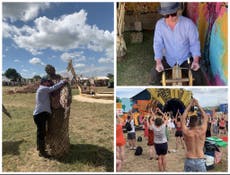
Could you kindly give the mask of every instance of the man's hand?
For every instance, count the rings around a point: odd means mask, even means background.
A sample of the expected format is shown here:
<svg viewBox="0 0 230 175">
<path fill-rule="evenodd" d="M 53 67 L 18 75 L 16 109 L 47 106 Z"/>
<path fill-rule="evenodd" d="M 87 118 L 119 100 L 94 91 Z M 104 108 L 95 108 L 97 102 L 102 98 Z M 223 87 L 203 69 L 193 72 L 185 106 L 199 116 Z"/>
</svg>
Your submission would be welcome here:
<svg viewBox="0 0 230 175">
<path fill-rule="evenodd" d="M 156 62 L 156 69 L 158 72 L 162 72 L 164 69 L 164 68 L 160 59 L 157 59 Z"/>
<path fill-rule="evenodd" d="M 192 70 L 197 71 L 200 67 L 199 63 L 197 63 L 193 61 L 191 67 Z"/>
<path fill-rule="evenodd" d="M 68 82 L 67 78 L 66 80 L 65 78 L 63 81 L 64 84 L 67 84 Z"/>
<path fill-rule="evenodd" d="M 199 61 L 199 57 L 194 57 L 191 67 L 192 70 L 196 71 L 200 68 Z"/>
<path fill-rule="evenodd" d="M 194 101 L 194 105 L 198 107 L 200 106 L 198 100 L 197 99 L 193 99 Z"/>
</svg>

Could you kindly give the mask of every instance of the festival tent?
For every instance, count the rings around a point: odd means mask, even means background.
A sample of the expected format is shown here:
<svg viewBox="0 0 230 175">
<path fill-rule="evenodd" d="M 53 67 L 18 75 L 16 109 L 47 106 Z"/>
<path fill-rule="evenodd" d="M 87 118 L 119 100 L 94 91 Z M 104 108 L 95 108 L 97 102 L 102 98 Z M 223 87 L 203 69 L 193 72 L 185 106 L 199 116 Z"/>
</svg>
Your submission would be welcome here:
<svg viewBox="0 0 230 175">
<path fill-rule="evenodd" d="M 182 114 L 183 113 L 185 108 L 189 103 L 192 97 L 192 92 L 188 90 L 182 89 L 178 89 L 158 88 L 148 88 L 144 90 L 132 97 L 131 98 L 133 101 L 133 103 L 146 104 L 145 107 L 146 109 L 147 107 L 147 105 L 151 103 L 152 100 L 155 100 L 159 102 L 159 106 L 161 106 L 163 111 L 165 112 L 172 111 L 174 115 L 175 116 L 177 112 L 178 108 Z M 140 106 L 140 110 L 142 110 L 144 109 L 143 105 L 138 105 Z"/>
<path fill-rule="evenodd" d="M 107 86 L 109 81 L 109 78 L 105 76 L 97 76 L 97 78 L 96 76 L 94 80 L 96 85 L 97 86 Z"/>
</svg>

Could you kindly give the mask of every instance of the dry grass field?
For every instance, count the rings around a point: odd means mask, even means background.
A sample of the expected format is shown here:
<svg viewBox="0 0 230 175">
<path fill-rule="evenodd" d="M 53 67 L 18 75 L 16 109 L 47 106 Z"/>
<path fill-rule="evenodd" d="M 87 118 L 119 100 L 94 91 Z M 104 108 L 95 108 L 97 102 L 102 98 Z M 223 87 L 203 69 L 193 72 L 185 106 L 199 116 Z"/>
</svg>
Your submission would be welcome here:
<svg viewBox="0 0 230 175">
<path fill-rule="evenodd" d="M 3 172 L 114 172 L 114 156 L 113 145 L 114 141 L 113 126 L 113 112 L 114 108 L 113 104 L 89 103 L 76 100 L 72 100 L 71 109 L 69 131 L 71 145 L 69 154 L 65 157 L 59 160 L 50 160 L 39 157 L 36 148 L 36 127 L 34 123 L 32 115 L 35 103 L 35 93 L 19 94 L 14 94 L 8 95 L 5 93 L 7 89 L 4 86 L 3 91 L 3 103 L 12 116 L 12 120 L 3 113 L 2 126 L 2 140 L 3 144 L 2 159 L 2 168 Z M 113 89 L 105 88 L 98 88 L 97 91 L 109 91 L 113 92 Z M 77 91 L 73 89 L 73 95 L 77 95 Z"/>
</svg>

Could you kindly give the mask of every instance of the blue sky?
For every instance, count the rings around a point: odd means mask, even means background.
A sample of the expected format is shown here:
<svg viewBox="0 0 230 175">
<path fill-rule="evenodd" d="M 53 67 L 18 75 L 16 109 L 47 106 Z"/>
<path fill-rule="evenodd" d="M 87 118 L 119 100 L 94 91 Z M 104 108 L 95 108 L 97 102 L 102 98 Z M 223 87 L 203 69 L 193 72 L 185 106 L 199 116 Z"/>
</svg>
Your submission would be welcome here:
<svg viewBox="0 0 230 175">
<path fill-rule="evenodd" d="M 215 106 L 224 103 L 228 103 L 228 92 L 227 88 L 212 88 L 208 87 L 210 88 L 186 88 L 184 89 L 191 90 L 193 94 L 193 97 L 197 99 L 202 107 L 211 106 Z M 145 89 L 146 88 L 134 88 L 128 87 L 130 88 L 117 88 L 116 91 L 116 96 L 122 98 L 130 98 L 137 94 Z"/>
<path fill-rule="evenodd" d="M 113 3 L 81 3 L 77 2 L 63 3 L 29 3 L 10 2 L 6 3 L 3 3 L 3 20 L 2 24 L 3 32 L 3 46 L 2 50 L 3 58 L 2 74 L 9 68 L 14 68 L 25 78 L 31 78 L 35 75 L 43 76 L 45 73 L 44 68 L 46 64 L 52 64 L 56 69 L 56 73 L 63 74 L 66 70 L 69 59 L 72 59 L 75 70 L 78 75 L 83 75 L 84 77 L 105 76 L 109 73 L 114 74 L 114 7 Z"/>
</svg>

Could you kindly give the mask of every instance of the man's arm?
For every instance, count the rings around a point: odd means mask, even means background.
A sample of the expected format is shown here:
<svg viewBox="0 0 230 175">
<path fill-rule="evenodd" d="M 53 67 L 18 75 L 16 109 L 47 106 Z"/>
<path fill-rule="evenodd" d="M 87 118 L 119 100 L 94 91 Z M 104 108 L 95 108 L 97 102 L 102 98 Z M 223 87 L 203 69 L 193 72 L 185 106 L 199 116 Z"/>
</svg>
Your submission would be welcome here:
<svg viewBox="0 0 230 175">
<path fill-rule="evenodd" d="M 201 113 L 201 115 L 203 119 L 202 129 L 205 131 L 207 130 L 208 119 L 208 115 L 206 115 L 205 111 L 203 109 L 199 104 L 197 100 L 195 98 L 194 103 L 196 106 L 197 106 Z"/>
<path fill-rule="evenodd" d="M 163 38 L 162 40 L 161 33 L 161 26 L 159 22 L 156 25 L 154 35 L 153 43 L 154 55 L 156 56 L 154 56 L 156 63 L 156 70 L 159 72 L 163 71 L 164 69 L 163 65 L 161 61 L 163 57 L 163 53 L 162 51 L 164 47 Z"/>
<path fill-rule="evenodd" d="M 191 21 L 190 27 L 188 29 L 189 33 L 188 31 L 189 38 L 190 48 L 190 52 L 191 52 L 193 57 L 193 61 L 191 67 L 192 70 L 196 71 L 200 68 L 199 61 L 201 55 L 200 50 L 200 46 L 199 33 L 197 28 L 195 24 Z"/>
<path fill-rule="evenodd" d="M 61 81 L 54 85 L 50 87 L 48 87 L 50 93 L 51 92 L 52 92 L 64 86 L 67 82 L 66 80 L 61 80 Z"/>
<path fill-rule="evenodd" d="M 175 118 L 177 120 L 180 113 L 178 108 Z"/>
<path fill-rule="evenodd" d="M 185 110 L 181 118 L 181 122 L 182 128 L 183 133 L 186 133 L 188 129 L 186 126 L 186 119 L 190 110 L 191 110 L 192 105 L 193 107 L 194 99 L 191 99 L 190 103 L 189 104 Z"/>
</svg>

